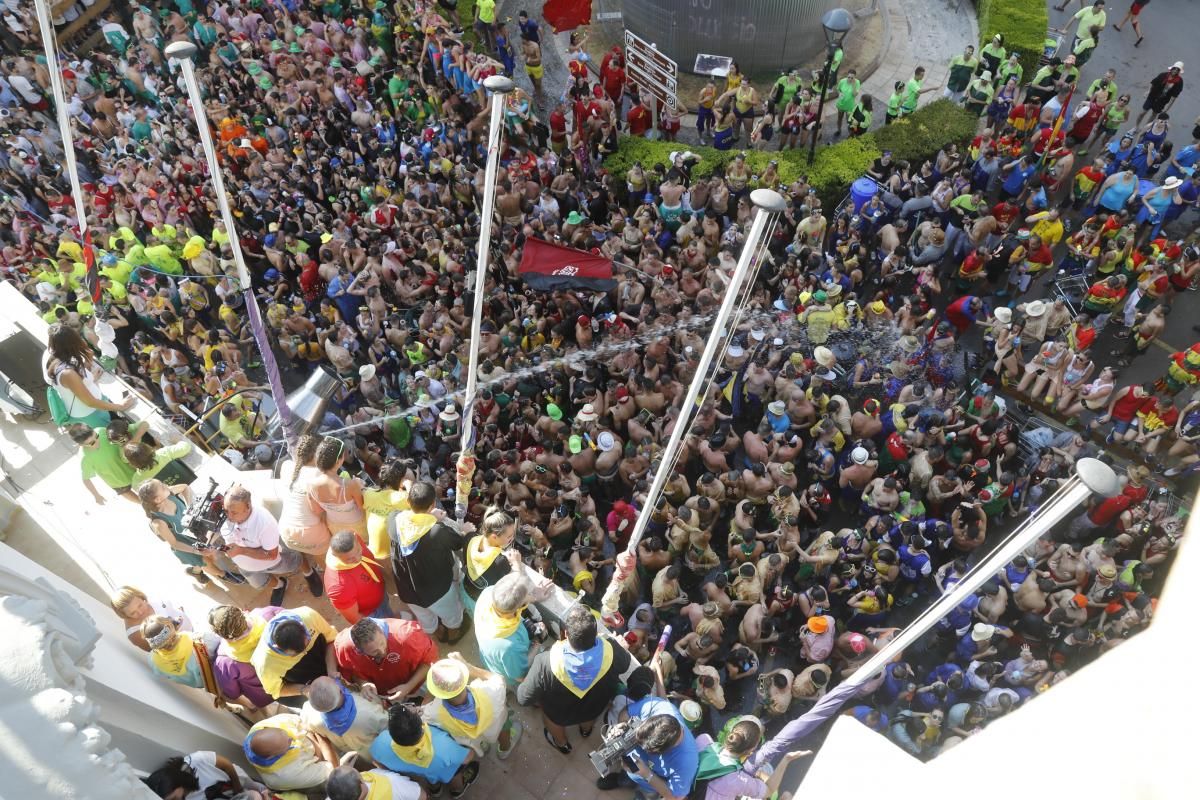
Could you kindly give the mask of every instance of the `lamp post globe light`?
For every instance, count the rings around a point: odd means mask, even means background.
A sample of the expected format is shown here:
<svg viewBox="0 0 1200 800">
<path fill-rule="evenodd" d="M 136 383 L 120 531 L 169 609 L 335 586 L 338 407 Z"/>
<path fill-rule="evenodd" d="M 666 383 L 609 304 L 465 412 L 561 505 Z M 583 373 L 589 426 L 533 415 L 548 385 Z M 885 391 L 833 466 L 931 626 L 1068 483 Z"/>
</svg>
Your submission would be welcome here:
<svg viewBox="0 0 1200 800">
<path fill-rule="evenodd" d="M 833 59 L 853 26 L 853 16 L 844 8 L 835 8 L 826 12 L 821 19 L 827 47 L 826 59 L 821 78 L 821 90 L 816 121 L 810 144 L 807 163 L 811 165 L 815 156 L 815 150 L 821 127 L 824 106 Z"/>
</svg>

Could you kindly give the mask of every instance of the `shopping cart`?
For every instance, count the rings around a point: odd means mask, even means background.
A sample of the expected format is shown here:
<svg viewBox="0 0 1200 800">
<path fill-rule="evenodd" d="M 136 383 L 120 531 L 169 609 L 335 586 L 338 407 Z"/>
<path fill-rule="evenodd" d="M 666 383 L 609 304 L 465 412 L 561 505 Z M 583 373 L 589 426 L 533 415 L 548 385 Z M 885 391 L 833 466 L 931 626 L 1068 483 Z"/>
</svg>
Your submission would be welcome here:
<svg viewBox="0 0 1200 800">
<path fill-rule="evenodd" d="M 1056 57 L 1061 49 L 1061 45 L 1066 36 L 1065 29 L 1049 28 L 1043 43 L 1043 49 L 1039 61 L 1039 66 L 1044 66 L 1050 63 L 1050 60 Z"/>
</svg>

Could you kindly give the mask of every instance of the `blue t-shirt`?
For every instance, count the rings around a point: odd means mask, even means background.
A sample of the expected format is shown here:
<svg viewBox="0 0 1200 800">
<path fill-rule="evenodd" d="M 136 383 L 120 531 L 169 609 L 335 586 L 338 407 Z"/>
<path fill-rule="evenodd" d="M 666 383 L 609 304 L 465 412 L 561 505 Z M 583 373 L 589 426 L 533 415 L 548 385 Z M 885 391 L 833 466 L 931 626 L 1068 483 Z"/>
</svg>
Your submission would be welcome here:
<svg viewBox="0 0 1200 800">
<path fill-rule="evenodd" d="M 1171 163 L 1166 173 L 1166 177 L 1184 177 L 1185 173 L 1183 168 L 1192 168 L 1200 159 L 1200 150 L 1194 145 L 1188 145 L 1180 150 L 1174 157 L 1180 166 L 1180 168 Z"/>
<path fill-rule="evenodd" d="M 1031 163 L 1024 166 L 1016 165 L 1009 171 L 1002 184 L 1005 191 L 1012 195 L 1017 195 L 1022 192 L 1026 182 L 1031 175 L 1036 171 L 1037 167 L 1036 163 Z"/>
<path fill-rule="evenodd" d="M 452 779 L 467 757 L 469 750 L 455 741 L 447 732 L 435 726 L 430 726 L 434 754 L 431 763 L 425 768 L 401 760 L 392 748 L 393 741 L 386 729 L 377 736 L 370 748 L 370 755 L 377 762 L 389 770 L 406 775 L 410 775 L 425 779 L 432 783 L 447 783 Z"/>
<path fill-rule="evenodd" d="M 975 659 L 978 653 L 990 646 L 990 642 L 977 642 L 972 639 L 970 631 L 960 638 L 956 647 L 956 655 L 960 662 L 966 664 Z"/>
<path fill-rule="evenodd" d="M 677 719 L 682 727 L 683 733 L 679 743 L 660 754 L 650 754 L 640 748 L 635 748 L 631 753 L 648 765 L 651 771 L 665 780 L 672 794 L 678 797 L 687 797 L 692 789 L 698 769 L 698 748 L 695 739 L 678 709 L 668 700 L 651 696 L 632 704 L 628 710 L 631 719 L 645 720 L 661 714 L 669 714 Z M 648 782 L 635 773 L 626 773 L 643 791 L 654 793 Z"/>
</svg>

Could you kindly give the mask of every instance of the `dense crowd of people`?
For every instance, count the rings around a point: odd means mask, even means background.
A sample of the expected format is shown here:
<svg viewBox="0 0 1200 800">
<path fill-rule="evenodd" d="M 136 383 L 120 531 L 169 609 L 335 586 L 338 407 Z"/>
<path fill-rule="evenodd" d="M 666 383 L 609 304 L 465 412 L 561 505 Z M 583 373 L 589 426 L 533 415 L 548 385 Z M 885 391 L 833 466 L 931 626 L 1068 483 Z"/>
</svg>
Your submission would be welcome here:
<svg viewBox="0 0 1200 800">
<path fill-rule="evenodd" d="M 1133 360 L 1164 361 L 1153 349 L 1173 302 L 1193 289 L 1200 251 L 1180 230 L 1195 217 L 1197 144 L 1167 114 L 1182 89 L 1182 63 L 1155 77 L 1136 123 L 1115 75 L 1076 87 L 1081 44 L 1026 79 L 1000 38 L 954 59 L 946 92 L 985 118 L 969 148 L 950 144 L 925 164 L 881 158 L 869 170 L 880 191 L 858 209 L 826 209 L 802 179 L 785 186 L 771 170 L 753 177 L 741 156 L 703 178 L 688 152 L 614 176 L 602 161 L 643 118 L 628 100 L 618 52 L 591 72 L 581 38 L 573 42 L 569 94 L 559 101 L 518 91 L 508 96 L 478 366 L 467 360 L 487 118 L 483 78 L 523 68 L 541 91 L 541 26 L 525 13 L 511 33 L 486 0 L 465 32 L 447 4 L 175 2 L 103 18 L 108 49 L 63 63 L 101 297 L 94 303 L 51 108 L 47 63 L 29 54 L 5 58 L 0 268 L 52 324 L 44 369 L 56 420 L 81 448 L 81 478 L 96 501 L 134 502 L 195 580 L 269 590 L 258 608 L 221 605 L 197 621 L 166 599 L 123 586 L 111 602 L 156 675 L 207 692 L 251 723 L 243 754 L 256 775 L 208 751 L 175 758 L 146 780 L 161 797 L 260 797 L 295 791 L 334 800 L 466 793 L 491 749 L 507 759 L 523 733 L 513 705 L 540 706 L 544 735 L 524 744 L 570 753 L 600 725 L 637 724 L 632 766 L 599 779 L 660 797 L 770 797 L 801 750 L 768 771 L 742 768 L 782 721 L 805 711 L 887 644 L 910 612 L 954 587 L 1001 532 L 1038 508 L 1105 435 L 1122 473 L 1121 489 L 1037 542 L 865 686 L 848 712 L 917 756 L 932 758 L 1145 627 L 1182 530 L 1177 500 L 1161 478 L 1200 470 L 1200 344 L 1169 356 L 1157 383 L 1122 383 L 1118 371 Z M 105 397 L 98 378 L 107 369 L 185 422 L 220 403 L 219 438 L 229 457 L 268 467 L 284 455 L 258 414 L 263 372 L 179 73 L 162 48 L 191 38 L 256 295 L 289 387 L 324 368 L 342 381 L 318 430 L 298 439 L 283 470 L 279 518 L 241 485 L 224 489 L 222 522 L 211 539 L 183 522 L 196 497 L 169 469 L 190 444 L 154 442 L 123 416 L 134 399 Z M 681 409 L 753 216 L 749 189 L 774 187 L 786 198 L 701 403 Z M 701 93 L 700 132 L 764 139 L 759 105 L 780 117 L 781 146 L 807 135 L 789 121 L 811 90 L 791 74 L 763 100 L 747 82 Z M 516 269 L 531 238 L 592 252 L 616 263 L 615 288 L 533 291 Z M 870 127 L 870 104 L 851 70 L 837 80 L 837 129 Z M 478 468 L 466 500 L 456 494 L 463 413 L 476 422 Z M 646 499 L 671 431 L 687 427 L 660 501 Z M 297 577 L 343 619 L 283 603 Z M 888 120 L 917 106 L 922 71 L 888 103 Z M 537 607 L 558 589 L 577 599 L 557 620 L 543 619 Z M 1093 49 L 1103 3 L 1076 17 Z M 481 381 L 477 403 L 462 406 L 469 368 Z M 1096 343 L 1114 328 L 1126 343 L 1109 354 Z M 1049 288 L 1068 277 L 1084 288 L 1077 297 Z M 481 665 L 453 651 L 469 635 Z M 650 517 L 640 541 L 630 539 L 641 514 Z"/>
</svg>

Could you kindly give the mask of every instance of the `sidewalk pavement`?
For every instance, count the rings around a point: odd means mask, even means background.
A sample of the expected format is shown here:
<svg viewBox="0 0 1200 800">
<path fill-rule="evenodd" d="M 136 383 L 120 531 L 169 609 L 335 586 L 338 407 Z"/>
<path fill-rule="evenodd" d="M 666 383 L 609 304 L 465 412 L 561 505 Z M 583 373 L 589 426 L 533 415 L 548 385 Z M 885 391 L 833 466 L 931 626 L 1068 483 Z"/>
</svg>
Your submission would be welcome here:
<svg viewBox="0 0 1200 800">
<path fill-rule="evenodd" d="M 924 105 L 941 97 L 947 76 L 950 59 L 968 44 L 978 44 L 978 28 L 973 5 L 965 0 L 929 0 L 923 3 L 914 3 L 903 0 L 879 0 L 878 13 L 882 15 L 883 31 L 879 57 L 862 72 L 871 71 L 863 81 L 862 91 L 874 98 L 873 129 L 884 125 L 886 104 L 896 81 L 906 81 L 911 78 L 917 66 L 925 66 L 926 74 L 920 104 Z M 678 140 L 686 144 L 700 144 L 695 127 L 696 115 L 689 114 L 683 118 Z M 829 142 L 836 116 L 831 97 L 827 95 L 822 126 L 823 142 Z"/>
</svg>

